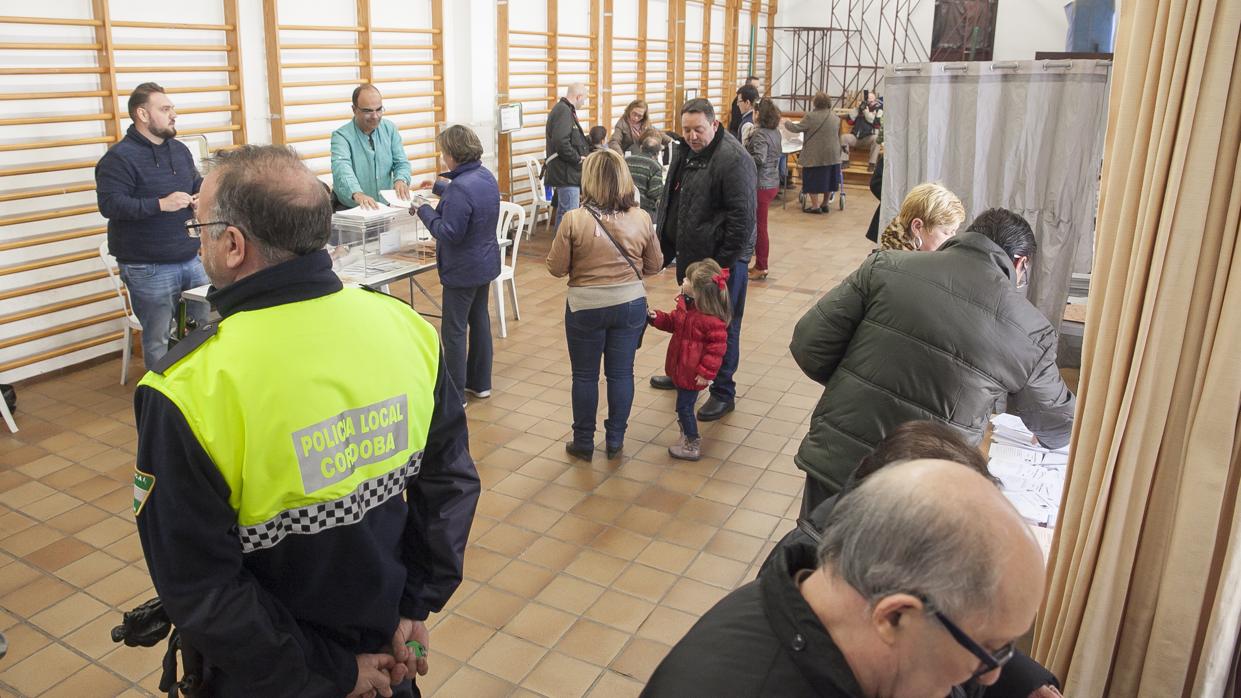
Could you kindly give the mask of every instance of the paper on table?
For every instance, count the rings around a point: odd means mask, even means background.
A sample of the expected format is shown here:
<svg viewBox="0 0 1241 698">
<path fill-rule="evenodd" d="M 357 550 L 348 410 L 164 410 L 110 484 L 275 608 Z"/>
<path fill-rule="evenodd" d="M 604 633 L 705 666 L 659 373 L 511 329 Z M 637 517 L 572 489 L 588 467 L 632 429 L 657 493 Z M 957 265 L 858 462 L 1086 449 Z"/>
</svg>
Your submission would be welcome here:
<svg viewBox="0 0 1241 698">
<path fill-rule="evenodd" d="M 390 206 L 402 208 L 408 208 L 411 201 L 410 198 L 401 199 L 393 188 L 388 190 L 381 190 L 380 195 L 388 202 Z"/>
<path fill-rule="evenodd" d="M 375 209 L 369 209 L 359 206 L 342 211 L 334 214 L 340 216 L 358 218 L 365 220 L 384 217 L 389 217 L 393 215 L 394 211 L 405 210 L 400 208 L 380 205 Z"/>
</svg>

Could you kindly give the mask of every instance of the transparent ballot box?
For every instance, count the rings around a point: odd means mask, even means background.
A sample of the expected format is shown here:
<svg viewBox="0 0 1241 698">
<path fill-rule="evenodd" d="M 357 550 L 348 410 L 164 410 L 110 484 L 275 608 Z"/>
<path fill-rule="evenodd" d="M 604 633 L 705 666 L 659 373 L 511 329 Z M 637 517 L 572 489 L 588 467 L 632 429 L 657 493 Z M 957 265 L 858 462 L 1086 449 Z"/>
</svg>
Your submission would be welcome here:
<svg viewBox="0 0 1241 698">
<path fill-rule="evenodd" d="M 371 211 L 359 208 L 333 214 L 328 248 L 333 258 L 333 268 L 343 278 L 360 283 L 369 278 L 390 274 L 402 268 L 434 259 L 434 244 L 429 233 L 416 217 L 409 214 L 407 209 L 383 207 Z"/>
</svg>

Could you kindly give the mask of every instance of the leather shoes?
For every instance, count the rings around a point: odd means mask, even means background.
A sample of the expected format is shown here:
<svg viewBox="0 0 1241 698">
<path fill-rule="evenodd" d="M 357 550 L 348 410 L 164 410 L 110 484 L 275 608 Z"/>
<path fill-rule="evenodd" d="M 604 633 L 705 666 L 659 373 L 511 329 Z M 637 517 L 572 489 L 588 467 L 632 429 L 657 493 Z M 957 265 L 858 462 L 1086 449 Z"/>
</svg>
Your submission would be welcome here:
<svg viewBox="0 0 1241 698">
<path fill-rule="evenodd" d="M 703 421 L 714 421 L 719 419 L 727 413 L 734 411 L 735 407 L 735 401 L 730 400 L 726 401 L 721 400 L 712 395 L 707 400 L 697 413 L 698 420 Z"/>
<path fill-rule="evenodd" d="M 565 442 L 565 449 L 568 454 L 577 458 L 589 461 L 593 458 L 594 449 L 593 445 L 588 447 L 579 446 L 571 441 Z"/>
<path fill-rule="evenodd" d="M 619 456 L 623 449 L 623 445 L 620 444 L 616 445 L 606 445 L 606 455 L 608 460 L 613 460 Z"/>
<path fill-rule="evenodd" d="M 663 390 L 674 390 L 677 388 L 670 377 L 660 375 L 662 376 L 652 376 L 649 381 L 652 388 Z"/>
</svg>

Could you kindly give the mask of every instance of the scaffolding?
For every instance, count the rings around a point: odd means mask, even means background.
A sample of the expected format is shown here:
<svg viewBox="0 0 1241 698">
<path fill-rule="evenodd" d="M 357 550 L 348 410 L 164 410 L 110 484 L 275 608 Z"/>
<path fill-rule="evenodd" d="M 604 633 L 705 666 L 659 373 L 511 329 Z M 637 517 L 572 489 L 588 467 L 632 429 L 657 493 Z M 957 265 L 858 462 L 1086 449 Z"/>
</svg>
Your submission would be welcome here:
<svg viewBox="0 0 1241 698">
<path fill-rule="evenodd" d="M 815 92 L 826 92 L 838 109 L 856 106 L 864 89 L 876 89 L 881 81 L 884 67 L 890 63 L 920 62 L 928 59 L 928 49 L 913 23 L 912 17 L 921 4 L 931 0 L 831 0 L 826 26 L 796 26 L 776 27 L 776 49 L 787 63 L 772 84 L 787 87 L 787 92 L 773 96 L 785 109 L 808 111 Z"/>
</svg>

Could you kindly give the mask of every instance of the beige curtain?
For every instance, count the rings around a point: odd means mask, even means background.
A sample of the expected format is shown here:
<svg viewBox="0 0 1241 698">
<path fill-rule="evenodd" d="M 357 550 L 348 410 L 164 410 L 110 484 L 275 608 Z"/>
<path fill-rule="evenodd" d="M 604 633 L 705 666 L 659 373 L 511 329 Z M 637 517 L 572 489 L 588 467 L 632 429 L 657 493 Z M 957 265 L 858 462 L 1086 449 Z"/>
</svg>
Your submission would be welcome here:
<svg viewBox="0 0 1241 698">
<path fill-rule="evenodd" d="M 1072 464 L 1051 561 L 1047 596 L 1036 626 L 1034 655 L 1066 680 L 1067 693 L 1078 698 L 1112 696 L 1224 696 L 1235 682 L 1241 614 L 1241 518 L 1237 498 L 1241 466 L 1241 253 L 1238 243 L 1241 212 L 1241 51 L 1241 0 L 1127 0 L 1121 3 L 1097 229 L 1097 250 L 1087 322 Z"/>
</svg>

